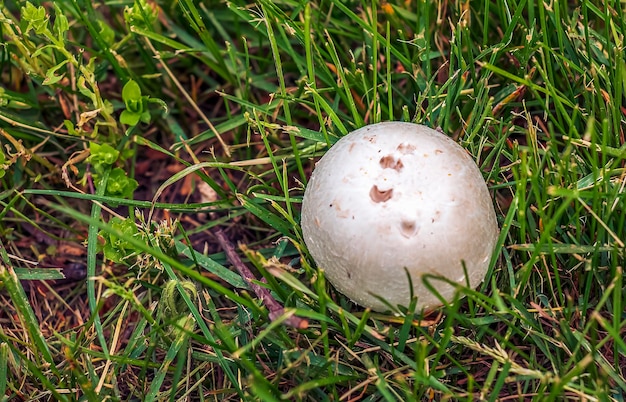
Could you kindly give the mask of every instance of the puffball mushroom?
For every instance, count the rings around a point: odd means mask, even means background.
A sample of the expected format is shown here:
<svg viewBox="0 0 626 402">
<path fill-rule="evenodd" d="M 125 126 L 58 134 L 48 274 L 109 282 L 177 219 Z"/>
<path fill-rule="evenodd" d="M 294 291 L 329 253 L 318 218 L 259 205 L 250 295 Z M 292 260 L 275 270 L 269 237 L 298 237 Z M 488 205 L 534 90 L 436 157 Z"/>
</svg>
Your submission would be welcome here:
<svg viewBox="0 0 626 402">
<path fill-rule="evenodd" d="M 398 122 L 384 122 L 363 127 L 341 138 L 317 163 L 304 194 L 301 222 L 304 240 L 311 255 L 335 288 L 358 304 L 380 312 L 390 309 L 383 299 L 392 306 L 409 306 L 412 294 L 418 298 L 416 310 L 428 310 L 441 305 L 441 300 L 424 285 L 422 278 L 426 273 L 444 277 L 454 283 L 476 287 L 484 278 L 496 243 L 498 228 L 492 201 L 482 174 L 470 155 L 459 145 L 445 135 L 422 125 Z M 434 278 L 428 281 L 446 301 L 453 300 L 456 286 Z"/>
</svg>

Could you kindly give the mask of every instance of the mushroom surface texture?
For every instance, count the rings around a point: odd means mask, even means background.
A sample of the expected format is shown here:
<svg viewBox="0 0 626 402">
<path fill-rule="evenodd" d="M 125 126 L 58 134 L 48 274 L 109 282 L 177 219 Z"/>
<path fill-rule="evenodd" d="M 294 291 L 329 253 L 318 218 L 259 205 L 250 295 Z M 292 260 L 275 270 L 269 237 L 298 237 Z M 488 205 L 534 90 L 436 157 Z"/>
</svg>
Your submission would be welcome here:
<svg viewBox="0 0 626 402">
<path fill-rule="evenodd" d="M 491 260 L 498 234 L 498 227 L 492 201 L 483 176 L 471 156 L 449 137 L 423 125 L 398 122 L 384 122 L 363 127 L 341 138 L 317 163 L 304 194 L 301 222 L 304 240 L 312 257 L 334 287 L 360 305 L 379 311 L 390 310 L 383 299 L 392 306 L 409 306 L 412 294 L 418 298 L 416 310 L 429 310 L 442 304 L 441 300 L 424 285 L 423 274 L 446 277 L 450 282 L 475 288 L 483 280 Z M 456 287 L 438 278 L 428 278 L 429 282 L 445 300 L 452 301 Z"/>
</svg>

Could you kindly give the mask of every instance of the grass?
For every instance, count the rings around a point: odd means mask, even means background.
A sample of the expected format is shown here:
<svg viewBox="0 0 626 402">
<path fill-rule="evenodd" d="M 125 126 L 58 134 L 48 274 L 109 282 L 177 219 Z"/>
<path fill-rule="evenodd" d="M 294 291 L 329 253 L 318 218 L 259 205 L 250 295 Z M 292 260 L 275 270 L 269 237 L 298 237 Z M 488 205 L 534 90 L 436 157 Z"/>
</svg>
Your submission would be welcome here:
<svg viewBox="0 0 626 402">
<path fill-rule="evenodd" d="M 532 0 L 408 2 L 193 1 L 155 2 L 61 0 L 53 2 L 0 2 L 0 141 L 4 155 L 0 196 L 0 398 L 4 401 L 33 400 L 373 400 L 560 400 L 623 401 L 626 393 L 625 187 L 626 58 L 624 54 L 625 10 L 621 1 L 544 2 Z M 305 250 L 298 222 L 302 195 L 315 160 L 340 137 L 361 125 L 388 120 L 413 121 L 440 128 L 473 154 L 491 190 L 501 229 L 496 256 L 480 289 L 461 289 L 464 297 L 427 316 L 405 312 L 398 315 L 374 313 L 354 305 L 330 286 Z M 285 309 L 275 318 L 231 266 L 214 235 L 219 228 L 238 248 L 242 258 Z M 285 325 L 294 315 L 308 319 L 308 327 L 297 329 Z"/>
</svg>

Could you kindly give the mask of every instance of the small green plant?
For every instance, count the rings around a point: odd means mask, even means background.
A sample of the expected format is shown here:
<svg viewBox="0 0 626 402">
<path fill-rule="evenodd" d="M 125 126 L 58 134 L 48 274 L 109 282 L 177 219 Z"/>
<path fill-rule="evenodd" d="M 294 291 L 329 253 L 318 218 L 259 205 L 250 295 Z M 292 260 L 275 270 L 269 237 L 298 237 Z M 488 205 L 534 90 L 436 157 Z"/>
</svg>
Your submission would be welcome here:
<svg viewBox="0 0 626 402">
<path fill-rule="evenodd" d="M 125 85 L 122 92 L 122 97 L 125 104 L 126 108 L 120 115 L 120 122 L 130 126 L 135 126 L 140 121 L 144 123 L 149 123 L 150 119 L 150 115 L 146 108 L 148 97 L 141 95 L 141 90 L 138 84 L 134 81 L 130 80 Z"/>
<path fill-rule="evenodd" d="M 39 77 L 42 86 L 57 87 L 63 87 L 67 85 L 68 74 L 75 74 L 76 85 L 79 93 L 91 100 L 93 109 L 86 111 L 81 114 L 82 123 L 89 121 L 99 116 L 103 120 L 97 120 L 92 133 L 87 132 L 83 129 L 84 123 L 70 131 L 71 134 L 97 136 L 99 127 L 106 127 L 114 135 L 118 131 L 118 127 L 113 116 L 113 108 L 112 103 L 102 97 L 96 78 L 96 66 L 94 56 L 85 64 L 80 54 L 76 54 L 67 48 L 67 33 L 69 29 L 69 21 L 59 4 L 54 3 L 54 22 L 50 28 L 50 17 L 43 6 L 35 6 L 29 1 L 21 9 L 21 31 L 15 30 L 12 26 L 7 26 L 6 34 L 17 44 L 24 44 L 16 47 L 23 58 L 24 66 L 35 77 Z M 29 38 L 29 32 L 34 32 L 37 37 Z M 0 17 L 4 17 L 1 9 Z M 66 127 L 72 124 L 65 123 Z"/>
<path fill-rule="evenodd" d="M 190 281 L 169 280 L 165 285 L 162 292 L 162 297 L 160 305 L 159 305 L 161 318 L 165 321 L 177 320 L 189 314 L 189 309 L 184 299 L 183 293 L 179 292 L 178 286 L 180 286 L 187 297 L 193 301 L 197 300 L 198 292 L 196 285 Z"/>
<path fill-rule="evenodd" d="M 122 92 L 122 96 L 126 109 L 121 112 L 120 119 L 121 123 L 132 127 L 136 125 L 140 122 L 148 124 L 152 118 L 148 109 L 148 103 L 157 103 L 167 112 L 167 106 L 161 99 L 151 98 L 148 96 L 142 95 L 140 86 L 134 80 L 129 80 L 124 86 Z"/>
<path fill-rule="evenodd" d="M 124 198 L 132 198 L 134 191 L 138 187 L 138 183 L 134 178 L 129 178 L 126 172 L 121 168 L 117 167 L 112 169 L 109 175 L 109 180 L 107 181 L 105 194 L 115 197 Z"/>
<path fill-rule="evenodd" d="M 112 229 L 121 233 L 121 236 L 110 234 L 109 232 L 101 231 L 99 235 L 103 242 L 100 247 L 103 252 L 106 259 L 118 263 L 128 263 L 128 259 L 133 255 L 135 255 L 135 248 L 125 239 L 138 236 L 139 232 L 134 221 L 130 218 L 124 219 L 114 217 L 108 222 Z"/>
<path fill-rule="evenodd" d="M 120 152 L 107 143 L 101 144 L 90 142 L 90 156 L 88 160 L 92 165 L 95 171 L 99 173 L 103 172 L 105 168 L 106 168 L 114 164 L 118 159 L 120 155 Z"/>
<path fill-rule="evenodd" d="M 132 6 L 126 6 L 124 9 L 124 17 L 126 22 L 129 27 L 136 27 L 144 29 L 155 29 L 157 20 L 158 19 L 159 9 L 156 5 L 156 3 L 149 3 L 145 0 L 135 0 Z"/>
<path fill-rule="evenodd" d="M 90 156 L 88 160 L 92 165 L 94 169 L 93 176 L 98 186 L 103 183 L 101 179 L 106 171 L 112 167 L 118 160 L 125 159 L 121 153 L 108 144 L 99 144 L 92 142 L 90 145 Z M 138 182 L 134 179 L 128 177 L 126 172 L 121 167 L 114 167 L 109 172 L 108 180 L 106 182 L 106 188 L 105 195 L 123 198 L 132 198 L 133 192 L 138 186 Z"/>
<path fill-rule="evenodd" d="M 104 254 L 105 258 L 117 263 L 121 263 L 137 268 L 140 273 L 152 268 L 162 271 L 163 267 L 160 261 L 152 256 L 137 250 L 128 240 L 132 238 L 140 239 L 151 246 L 160 250 L 168 255 L 176 256 L 175 235 L 178 221 L 168 220 L 148 223 L 142 213 L 137 211 L 135 215 L 136 220 L 131 217 L 123 219 L 114 216 L 108 223 L 112 230 L 107 231 L 103 230 L 99 232 L 101 243 L 99 248 Z M 119 235 L 110 234 L 116 231 Z M 116 181 L 112 176 L 110 181 Z"/>
<path fill-rule="evenodd" d="M 54 2 L 51 10 L 26 1 L 20 10 L 21 16 L 18 23 L 14 23 L 6 14 L 7 10 L 0 8 L 0 23 L 4 23 L 2 30 L 11 45 L 10 49 L 19 59 L 22 67 L 49 95 L 56 91 L 65 91 L 73 83 L 77 119 L 69 119 L 70 113 L 64 113 L 63 126 L 71 136 L 88 138 L 92 140 L 89 147 L 92 155 L 87 161 L 94 165 L 95 176 L 102 178 L 106 169 L 111 169 L 110 176 L 116 183 L 104 182 L 107 195 L 127 198 L 131 197 L 138 184 L 135 180 L 127 177 L 123 169 L 113 164 L 127 161 L 129 143 L 123 139 L 123 133 L 130 134 L 135 126 L 141 122 L 149 123 L 151 119 L 148 103 L 156 103 L 167 113 L 167 105 L 160 99 L 143 95 L 139 84 L 133 80 L 128 80 L 121 92 L 124 108 L 117 118 L 115 104 L 102 93 L 99 81 L 102 77 L 101 70 L 102 65 L 98 59 L 99 53 L 93 52 L 84 58 L 82 49 L 78 52 L 71 49 L 72 43 L 67 36 L 73 21 L 69 21 L 66 2 Z M 98 31 L 100 45 L 114 47 L 115 32 L 101 19 L 93 29 Z M 0 87 L 0 104 L 14 107 L 29 107 L 32 105 L 16 102 L 11 92 Z M 119 148 L 122 154 L 119 160 L 112 148 L 123 142 L 123 146 Z M 104 148 L 100 149 L 95 143 L 101 143 Z M 123 126 L 129 126 L 124 133 Z"/>
</svg>

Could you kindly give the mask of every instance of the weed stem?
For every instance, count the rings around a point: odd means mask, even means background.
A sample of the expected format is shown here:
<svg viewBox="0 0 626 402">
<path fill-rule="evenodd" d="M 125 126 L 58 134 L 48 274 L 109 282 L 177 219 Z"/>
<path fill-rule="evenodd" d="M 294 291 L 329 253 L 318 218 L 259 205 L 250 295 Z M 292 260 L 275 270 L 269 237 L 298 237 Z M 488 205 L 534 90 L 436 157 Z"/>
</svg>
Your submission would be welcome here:
<svg viewBox="0 0 626 402">
<path fill-rule="evenodd" d="M 256 278 L 240 258 L 236 251 L 234 246 L 222 230 L 219 229 L 214 232 L 218 240 L 228 259 L 252 290 L 262 301 L 269 311 L 269 316 L 270 320 L 274 321 L 280 317 L 285 313 L 284 307 L 273 297 L 268 289 L 255 283 Z M 304 329 L 308 327 L 308 322 L 306 319 L 293 315 L 285 319 L 284 324 L 299 329 Z"/>
</svg>

